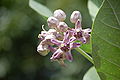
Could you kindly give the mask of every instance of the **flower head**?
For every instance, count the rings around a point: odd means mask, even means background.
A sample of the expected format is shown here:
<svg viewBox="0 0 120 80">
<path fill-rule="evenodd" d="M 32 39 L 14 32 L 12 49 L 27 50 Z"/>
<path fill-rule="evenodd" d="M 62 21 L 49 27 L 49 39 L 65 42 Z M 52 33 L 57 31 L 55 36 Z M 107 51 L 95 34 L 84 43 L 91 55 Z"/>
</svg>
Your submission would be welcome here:
<svg viewBox="0 0 120 80">
<path fill-rule="evenodd" d="M 75 28 L 72 28 L 68 27 L 68 26 L 64 21 L 66 17 L 66 15 L 63 11 L 59 9 L 59 10 L 54 11 L 54 15 L 48 18 L 47 22 L 49 27 L 53 29 L 49 29 L 48 31 L 44 30 L 44 27 L 42 32 L 41 30 L 41 34 L 38 35 L 38 37 L 41 41 L 37 48 L 37 50 L 40 54 L 44 56 L 48 54 L 49 51 L 50 53 L 50 50 L 53 54 L 50 59 L 52 61 L 57 61 L 62 65 L 64 66 L 65 64 L 64 65 L 64 60 L 73 61 L 73 57 L 71 51 L 71 50 L 75 48 L 80 47 L 80 45 L 84 44 L 88 42 L 89 42 L 90 38 L 90 34 L 89 34 L 91 31 L 91 29 L 87 28 L 89 29 L 82 29 L 81 24 L 82 18 L 81 20 L 81 15 L 79 11 L 74 11 L 71 16 L 70 19 L 71 22 L 75 24 Z M 76 40 L 78 40 L 81 42 L 76 42 Z"/>
<path fill-rule="evenodd" d="M 56 51 L 52 56 L 50 59 L 54 60 L 58 59 L 56 60 L 62 59 L 62 60 L 66 59 L 70 61 L 70 63 L 73 59 L 71 52 L 71 49 L 81 46 L 79 45 L 81 44 L 77 43 L 70 42 L 69 33 L 70 32 L 66 32 L 64 35 L 64 37 L 63 41 L 55 40 L 57 39 L 52 39 L 51 42 L 56 45 L 60 47 L 58 47 L 58 51 L 57 49 Z"/>
<path fill-rule="evenodd" d="M 87 28 L 89 29 L 82 29 L 81 24 L 81 20 L 80 22 L 79 18 L 75 24 L 75 31 L 73 35 L 76 39 L 77 40 L 79 40 L 83 43 L 87 43 L 89 41 L 90 35 L 89 33 L 91 32 L 91 29 Z"/>
</svg>

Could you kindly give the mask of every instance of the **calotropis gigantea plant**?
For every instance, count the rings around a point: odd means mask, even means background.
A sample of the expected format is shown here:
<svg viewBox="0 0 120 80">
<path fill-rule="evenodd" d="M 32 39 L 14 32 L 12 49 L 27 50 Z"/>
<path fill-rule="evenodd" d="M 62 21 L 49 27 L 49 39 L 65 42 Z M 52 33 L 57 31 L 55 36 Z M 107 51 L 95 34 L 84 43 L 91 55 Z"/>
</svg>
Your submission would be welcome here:
<svg viewBox="0 0 120 80">
<path fill-rule="evenodd" d="M 50 29 L 47 32 L 44 28 L 41 32 L 38 37 L 41 41 L 37 48 L 37 50 L 40 54 L 45 56 L 46 55 L 51 51 L 53 54 L 51 58 L 50 57 L 51 61 L 57 61 L 62 65 L 64 65 L 64 60 L 66 60 L 66 59 L 71 62 L 73 59 L 71 52 L 72 49 L 79 47 L 83 44 L 86 44 L 90 39 L 90 35 L 91 29 L 87 28 L 89 29 L 82 29 L 81 23 L 82 19 L 81 15 L 79 11 L 74 11 L 71 15 L 70 20 L 74 25 L 75 23 L 75 27 L 73 28 L 68 27 L 68 26 L 64 21 L 66 17 L 66 16 L 65 12 L 60 9 L 56 10 L 55 9 L 53 16 L 49 17 L 47 20 L 48 25 Z"/>
<path fill-rule="evenodd" d="M 84 6 L 84 9 L 86 6 L 89 10 L 91 17 L 93 20 L 92 29 L 91 37 L 92 51 L 92 58 L 87 54 L 82 49 L 77 46 L 77 48 L 70 48 L 70 45 L 68 51 L 70 51 L 70 49 L 74 49 L 81 53 L 81 54 L 91 62 L 94 64 L 94 68 L 90 68 L 90 69 L 86 74 L 83 79 L 84 80 L 120 80 L 120 36 L 120 13 L 119 15 L 120 9 L 120 0 L 88 0 L 86 1 L 80 0 L 80 3 L 79 8 Z M 81 26 L 76 26 L 80 21 L 81 23 L 81 17 L 79 14 L 79 20 L 75 21 L 74 19 L 69 21 L 75 24 L 75 27 L 74 30 L 72 27 L 72 29 L 67 26 L 66 25 L 65 29 L 59 29 L 59 27 L 55 28 L 54 29 L 55 32 L 59 32 L 56 34 L 62 34 L 58 37 L 54 38 L 53 37 L 51 34 L 51 38 L 53 38 L 52 43 L 52 44 L 48 47 L 52 49 L 53 53 L 60 50 L 62 53 L 62 51 L 60 48 L 60 46 L 56 48 L 51 47 L 54 45 L 58 46 L 59 45 L 64 46 L 64 44 L 67 44 L 62 40 L 65 38 L 69 39 L 68 43 L 70 44 L 75 43 L 77 42 L 79 45 L 79 46 L 84 45 L 86 45 L 85 39 L 86 41 L 87 39 L 84 34 L 84 38 L 81 39 L 79 35 L 78 37 L 78 32 L 81 31 L 85 32 L 83 29 L 80 29 Z M 54 14 L 46 7 L 41 4 L 40 4 L 33 0 L 30 0 L 29 6 L 32 8 L 39 13 L 39 14 L 48 18 L 49 17 Z M 58 23 L 60 22 L 61 25 L 65 25 L 67 24 L 63 22 L 65 16 L 60 19 L 60 20 L 58 19 Z M 46 50 L 42 52 L 46 54 L 42 54 L 40 55 L 45 55 L 50 51 L 50 49 L 49 49 L 44 46 L 44 50 Z M 50 29 L 50 31 L 42 31 L 41 34 L 53 31 L 53 29 Z M 70 31 L 75 34 L 75 36 L 71 36 Z M 53 55 L 51 58 L 53 62 L 54 60 L 54 56 L 56 55 Z M 62 59 L 62 61 L 68 58 L 64 55 L 64 59 Z M 91 30 L 89 29 L 84 29 L 88 31 L 87 32 L 90 32 Z M 55 41 L 59 42 L 59 44 L 55 44 Z M 52 16 L 55 18 L 59 18 L 57 16 Z M 49 40 L 48 41 L 48 43 L 50 39 L 48 39 L 49 37 L 47 37 L 45 38 Z M 85 47 L 85 49 L 87 53 L 87 47 Z M 70 36 L 70 38 L 68 37 L 63 37 L 66 36 Z M 82 3 L 88 3 L 88 5 Z M 83 13 L 87 11 L 84 11 L 80 13 Z M 70 60 L 68 59 L 70 61 L 73 59 L 71 58 Z M 67 32 L 63 32 L 66 31 L 67 29 Z M 81 11 L 83 10 L 82 8 Z M 67 33 L 65 34 L 62 33 Z M 89 36 L 90 36 L 90 35 L 86 35 Z M 98 73 L 99 75 L 96 74 Z M 89 14 L 88 12 L 87 14 Z M 83 15 L 85 15 L 84 13 Z M 81 34 L 80 32 L 79 34 Z M 77 41 L 81 41 L 79 42 Z M 47 44 L 46 46 L 48 46 Z M 67 53 L 63 53 L 65 54 Z M 100 75 L 100 79 L 99 77 Z M 82 34 L 83 36 L 83 33 Z"/>
</svg>

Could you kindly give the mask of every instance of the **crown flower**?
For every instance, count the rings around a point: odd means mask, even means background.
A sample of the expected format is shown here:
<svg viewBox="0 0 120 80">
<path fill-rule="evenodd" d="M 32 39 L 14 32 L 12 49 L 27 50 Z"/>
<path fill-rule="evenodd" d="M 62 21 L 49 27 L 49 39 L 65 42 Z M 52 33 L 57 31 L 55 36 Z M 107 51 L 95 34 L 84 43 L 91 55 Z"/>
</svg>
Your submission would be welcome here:
<svg viewBox="0 0 120 80">
<path fill-rule="evenodd" d="M 56 61 L 62 65 L 65 66 L 64 60 L 67 60 L 71 62 L 73 61 L 73 57 L 71 51 L 73 49 L 79 47 L 83 44 L 86 44 L 90 39 L 90 35 L 91 29 L 87 28 L 89 29 L 82 29 L 81 22 L 82 20 L 81 15 L 79 11 L 74 11 L 71 15 L 70 20 L 73 24 L 74 22 L 75 27 L 73 28 L 68 27 L 68 26 L 64 21 L 66 17 L 66 16 L 65 12 L 60 9 L 56 10 L 55 9 L 53 16 L 49 17 L 47 21 L 48 25 L 51 29 L 47 30 L 49 31 L 44 30 L 44 27 L 42 32 L 41 30 L 41 32 L 38 36 L 38 37 L 40 40 L 41 41 L 37 48 L 37 50 L 41 55 L 45 56 L 51 51 L 53 54 L 50 59 L 52 61 Z"/>
</svg>

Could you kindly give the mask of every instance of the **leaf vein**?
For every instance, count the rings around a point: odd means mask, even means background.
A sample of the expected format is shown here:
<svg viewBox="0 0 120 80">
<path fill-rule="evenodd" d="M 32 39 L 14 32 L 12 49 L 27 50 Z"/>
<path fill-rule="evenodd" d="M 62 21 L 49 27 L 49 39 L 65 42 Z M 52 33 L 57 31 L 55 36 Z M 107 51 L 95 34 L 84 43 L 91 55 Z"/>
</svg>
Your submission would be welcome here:
<svg viewBox="0 0 120 80">
<path fill-rule="evenodd" d="M 120 22 L 116 13 L 116 12 L 111 4 L 109 0 L 106 0 L 110 6 L 115 16 L 119 26 L 120 26 Z"/>
<path fill-rule="evenodd" d="M 120 46 L 117 45 L 101 37 L 96 33 L 94 31 L 94 35 L 95 33 L 96 35 L 97 36 L 101 39 L 108 43 L 109 44 L 114 46 L 120 49 Z"/>
<path fill-rule="evenodd" d="M 101 72 L 103 73 L 110 76 L 115 78 L 115 79 L 119 80 L 120 78 L 114 76 L 106 72 Z"/>
<path fill-rule="evenodd" d="M 120 30 L 119 28 L 115 27 L 112 26 L 106 23 L 101 20 L 101 24 L 102 23 L 105 25 L 110 27 L 114 29 Z"/>
<path fill-rule="evenodd" d="M 97 54 L 105 60 L 119 68 L 120 68 L 120 65 L 119 65 L 112 61 L 107 59 L 101 55 L 99 54 Z"/>
</svg>

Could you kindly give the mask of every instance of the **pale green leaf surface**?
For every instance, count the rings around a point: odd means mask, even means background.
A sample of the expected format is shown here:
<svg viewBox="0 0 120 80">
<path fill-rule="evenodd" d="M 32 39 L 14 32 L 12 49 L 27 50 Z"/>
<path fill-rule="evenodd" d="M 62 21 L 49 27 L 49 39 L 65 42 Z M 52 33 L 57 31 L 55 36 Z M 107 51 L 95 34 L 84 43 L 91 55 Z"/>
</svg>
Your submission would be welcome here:
<svg viewBox="0 0 120 80">
<path fill-rule="evenodd" d="M 92 40 L 92 54 L 95 66 L 96 70 L 97 68 L 98 74 L 99 74 L 101 79 L 104 80 L 120 80 L 120 0 L 105 0 L 98 13 L 95 20 L 93 25 Z"/>
<path fill-rule="evenodd" d="M 88 0 L 88 6 L 89 12 L 93 21 L 94 21 L 94 20 L 99 9 L 97 5 L 91 0 Z"/>
<path fill-rule="evenodd" d="M 100 7 L 103 1 L 104 0 L 90 0 L 98 7 Z"/>
<path fill-rule="evenodd" d="M 29 6 L 41 15 L 45 17 L 48 17 L 52 16 L 52 12 L 45 6 L 33 0 L 30 0 L 29 2 Z"/>
<path fill-rule="evenodd" d="M 100 78 L 95 68 L 96 67 L 91 67 L 86 73 L 83 78 L 83 80 L 100 80 Z"/>
</svg>

